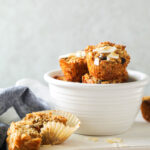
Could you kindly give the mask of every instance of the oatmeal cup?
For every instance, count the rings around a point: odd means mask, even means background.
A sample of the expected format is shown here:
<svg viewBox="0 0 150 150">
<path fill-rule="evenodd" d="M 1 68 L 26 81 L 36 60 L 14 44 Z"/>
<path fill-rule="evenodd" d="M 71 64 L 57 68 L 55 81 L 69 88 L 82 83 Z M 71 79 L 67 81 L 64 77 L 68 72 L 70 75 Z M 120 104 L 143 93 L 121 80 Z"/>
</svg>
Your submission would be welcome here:
<svg viewBox="0 0 150 150">
<path fill-rule="evenodd" d="M 98 84 L 109 84 L 122 83 L 127 82 L 128 78 L 128 72 L 126 71 L 123 76 L 120 77 L 116 79 L 110 80 L 101 80 L 90 75 L 88 73 L 83 76 L 82 77 L 82 83 Z"/>
<path fill-rule="evenodd" d="M 125 46 L 112 43 L 108 42 L 102 42 L 95 46 L 94 49 L 90 47 L 89 50 L 87 47 L 86 51 L 87 53 L 86 57 L 89 74 L 101 80 L 113 80 L 119 78 L 125 74 L 127 65 L 128 65 L 130 61 L 130 57 L 127 53 L 125 49 Z"/>
<path fill-rule="evenodd" d="M 60 56 L 59 60 L 60 66 L 64 75 L 64 79 L 67 81 L 77 82 L 81 82 L 82 80 L 82 75 L 83 75 L 88 72 L 87 64 L 86 62 L 85 51 L 77 51 L 79 52 L 69 54 L 67 55 Z"/>
</svg>

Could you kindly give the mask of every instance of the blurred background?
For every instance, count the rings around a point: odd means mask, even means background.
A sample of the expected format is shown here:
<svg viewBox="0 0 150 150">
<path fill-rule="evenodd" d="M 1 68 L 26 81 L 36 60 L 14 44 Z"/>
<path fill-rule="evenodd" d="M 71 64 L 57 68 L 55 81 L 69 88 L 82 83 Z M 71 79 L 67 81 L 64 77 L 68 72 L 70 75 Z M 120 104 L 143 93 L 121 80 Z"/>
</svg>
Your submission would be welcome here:
<svg viewBox="0 0 150 150">
<path fill-rule="evenodd" d="M 96 44 L 102 41 L 110 41 L 126 45 L 128 53 L 131 55 L 131 61 L 129 68 L 144 72 L 150 75 L 150 0 L 0 0 L 0 87 L 5 87 L 13 85 L 18 80 L 24 78 L 30 78 L 39 80 L 44 83 L 43 74 L 48 71 L 54 69 L 59 68 L 58 60 L 58 56 L 67 53 L 85 48 L 88 44 Z M 150 85 L 146 90 L 146 94 L 150 94 Z"/>
</svg>

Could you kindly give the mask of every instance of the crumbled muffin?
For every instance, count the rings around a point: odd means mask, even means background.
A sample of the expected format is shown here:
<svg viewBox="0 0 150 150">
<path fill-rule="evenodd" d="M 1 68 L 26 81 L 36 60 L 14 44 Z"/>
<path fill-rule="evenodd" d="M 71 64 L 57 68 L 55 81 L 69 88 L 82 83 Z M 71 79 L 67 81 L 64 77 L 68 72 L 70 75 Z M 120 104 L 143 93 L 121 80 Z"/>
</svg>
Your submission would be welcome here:
<svg viewBox="0 0 150 150">
<path fill-rule="evenodd" d="M 143 118 L 147 121 L 150 122 L 150 96 L 147 96 L 143 97 L 141 106 L 141 110 Z"/>
<path fill-rule="evenodd" d="M 65 126 L 66 126 L 67 118 L 64 117 L 59 115 L 52 115 L 54 114 L 50 111 L 43 111 L 41 112 L 35 112 L 28 114 L 20 121 L 11 123 L 10 128 L 9 128 L 7 133 L 8 137 L 7 136 L 8 149 L 11 150 L 39 150 L 41 144 L 54 144 L 54 141 L 56 145 L 58 143 L 55 138 L 53 142 L 53 138 L 51 137 L 45 141 L 44 136 L 44 134 L 48 134 L 48 131 L 46 131 L 49 126 L 48 125 L 53 122 L 62 124 Z M 62 140 L 58 141 L 60 142 L 64 141 Z M 48 141 L 49 143 L 45 142 Z M 46 126 L 47 128 L 44 127 Z"/>
<path fill-rule="evenodd" d="M 78 52 L 77 52 L 73 54 L 67 55 L 60 57 L 59 61 L 60 65 L 61 68 L 64 75 L 64 80 L 68 81 L 77 82 L 81 82 L 82 80 L 82 75 L 83 75 L 88 72 L 86 60 L 85 51 L 80 51 Z"/>
<path fill-rule="evenodd" d="M 15 123 L 14 122 L 12 123 L 11 124 L 9 129 L 7 133 L 8 137 L 7 136 L 8 149 L 11 150 L 39 150 L 40 146 L 42 140 L 38 130 L 34 127 L 34 123 L 33 125 L 30 121 L 19 121 Z"/>
<path fill-rule="evenodd" d="M 54 114 L 50 111 L 42 111 L 40 112 L 34 112 L 26 115 L 23 119 L 25 121 L 29 121 L 27 120 L 31 121 L 34 125 L 40 126 L 38 127 L 41 128 L 43 124 L 49 122 L 53 121 L 63 123 L 65 125 L 66 125 L 67 119 L 65 117 L 61 116 L 57 116 L 53 115 Z"/>
<path fill-rule="evenodd" d="M 86 57 L 89 74 L 101 80 L 113 80 L 118 78 L 123 75 L 126 71 L 126 68 L 128 64 L 130 61 L 130 57 L 127 53 L 125 49 L 125 46 L 112 43 L 108 42 L 102 42 L 97 45 L 92 47 L 86 48 Z"/>
</svg>

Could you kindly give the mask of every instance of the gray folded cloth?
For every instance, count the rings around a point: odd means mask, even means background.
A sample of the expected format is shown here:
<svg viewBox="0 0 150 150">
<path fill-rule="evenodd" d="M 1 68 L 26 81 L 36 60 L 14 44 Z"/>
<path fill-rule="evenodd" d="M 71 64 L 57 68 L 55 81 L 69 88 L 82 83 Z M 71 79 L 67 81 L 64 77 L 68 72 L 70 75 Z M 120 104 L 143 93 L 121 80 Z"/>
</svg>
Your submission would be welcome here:
<svg viewBox="0 0 150 150">
<path fill-rule="evenodd" d="M 10 107 L 14 107 L 14 108 L 19 116 L 21 118 L 22 118 L 28 113 L 30 113 L 34 111 L 49 110 L 50 108 L 50 106 L 44 101 L 40 98 L 36 97 L 28 87 L 16 86 L 14 87 L 8 88 L 1 91 L 0 92 L 0 115 L 1 115 L 7 111 Z M 0 123 L 0 148 L 1 150 L 5 150 L 6 149 L 4 143 L 5 145 L 5 141 L 7 130 L 9 126 L 10 125 L 5 124 L 1 122 Z"/>
</svg>

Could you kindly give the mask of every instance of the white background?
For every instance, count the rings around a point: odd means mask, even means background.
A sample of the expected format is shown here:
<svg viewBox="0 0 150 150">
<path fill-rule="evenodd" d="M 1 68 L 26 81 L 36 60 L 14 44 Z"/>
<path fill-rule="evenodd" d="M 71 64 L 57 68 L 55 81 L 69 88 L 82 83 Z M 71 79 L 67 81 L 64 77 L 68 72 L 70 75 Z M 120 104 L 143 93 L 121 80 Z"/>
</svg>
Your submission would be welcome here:
<svg viewBox="0 0 150 150">
<path fill-rule="evenodd" d="M 13 85 L 17 80 L 26 77 L 39 80 L 43 82 L 43 74 L 49 70 L 59 68 L 58 59 L 57 59 L 59 55 L 85 48 L 89 44 L 95 44 L 101 41 L 110 41 L 126 45 L 128 53 L 131 55 L 131 61 L 129 68 L 144 72 L 150 75 L 150 0 L 0 0 L 0 87 L 5 87 Z M 150 86 L 148 86 L 146 90 L 146 94 L 150 94 Z"/>
</svg>

